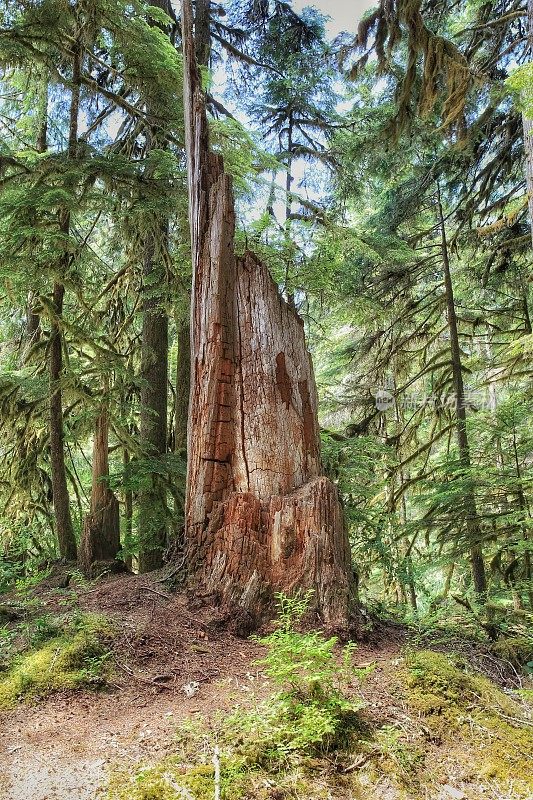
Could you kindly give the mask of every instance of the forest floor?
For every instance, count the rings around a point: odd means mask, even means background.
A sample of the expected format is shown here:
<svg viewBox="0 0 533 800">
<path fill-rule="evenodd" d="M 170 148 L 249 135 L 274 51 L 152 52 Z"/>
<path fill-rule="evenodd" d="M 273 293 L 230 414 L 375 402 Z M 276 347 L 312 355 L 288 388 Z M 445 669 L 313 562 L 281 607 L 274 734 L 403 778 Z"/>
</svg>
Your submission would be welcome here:
<svg viewBox="0 0 533 800">
<path fill-rule="evenodd" d="M 95 690 L 62 690 L 0 712 L 0 800 L 91 800 L 108 797 L 106 785 L 115 770 L 132 775 L 143 765 L 154 764 L 175 753 L 176 730 L 193 719 L 213 720 L 217 715 L 229 713 L 234 707 L 253 708 L 273 692 L 255 662 L 265 650 L 256 642 L 229 634 L 227 622 L 213 606 L 193 607 L 184 594 L 171 594 L 155 576 L 111 576 L 94 585 L 76 584 L 63 588 L 45 583 L 31 590 L 33 614 L 60 615 L 75 608 L 85 613 L 105 615 L 115 632 L 110 654 L 111 666 L 104 685 Z M 508 662 L 498 660 L 486 647 L 437 635 L 423 641 L 399 625 L 383 627 L 373 643 L 359 644 L 354 659 L 361 668 L 373 663 L 372 671 L 362 682 L 355 681 L 348 691 L 366 704 L 361 712 L 365 727 L 372 730 L 371 742 L 340 766 L 330 757 L 314 764 L 317 776 L 290 795 L 275 789 L 249 796 L 280 798 L 320 798 L 394 800 L 426 798 L 433 800 L 510 800 L 533 797 L 533 746 L 528 749 L 524 732 L 531 734 L 531 716 L 519 691 L 518 711 L 509 712 L 502 703 L 515 689 L 528 685 Z M 405 688 L 406 652 L 435 652 L 441 650 L 459 652 L 475 673 L 490 677 L 505 729 L 500 731 L 489 718 L 473 712 L 472 704 L 461 708 L 468 731 L 455 733 L 446 701 L 427 715 L 412 691 Z M 146 793 L 134 796 L 149 800 L 186 795 Z M 502 764 L 498 760 L 501 750 L 510 747 L 510 756 Z M 508 743 L 510 723 L 519 738 Z M 339 772 L 338 787 L 330 775 Z"/>
</svg>

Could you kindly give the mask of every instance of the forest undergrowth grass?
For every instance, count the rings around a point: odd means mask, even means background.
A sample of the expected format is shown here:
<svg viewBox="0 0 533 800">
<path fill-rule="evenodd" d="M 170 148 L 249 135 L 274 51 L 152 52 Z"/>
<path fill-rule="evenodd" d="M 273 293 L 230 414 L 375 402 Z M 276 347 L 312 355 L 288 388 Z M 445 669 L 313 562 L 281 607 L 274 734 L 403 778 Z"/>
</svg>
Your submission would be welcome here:
<svg viewBox="0 0 533 800">
<path fill-rule="evenodd" d="M 370 668 L 359 669 L 353 666 L 354 645 L 339 648 L 336 637 L 327 637 L 319 632 L 300 632 L 295 628 L 307 609 L 309 596 L 299 596 L 292 599 L 279 595 L 279 612 L 274 632 L 254 640 L 266 647 L 266 655 L 257 662 L 276 691 L 253 708 L 236 706 L 228 716 L 217 715 L 213 720 L 199 720 L 183 725 L 178 732 L 175 754 L 154 765 L 140 768 L 133 776 L 122 769 L 115 772 L 111 779 L 107 800 L 172 800 L 182 796 L 202 800 L 213 799 L 217 768 L 215 753 L 220 752 L 220 797 L 235 800 L 247 798 L 305 797 L 310 800 L 329 797 L 331 786 L 329 763 L 352 753 L 364 724 L 359 713 L 364 705 L 363 701 L 349 696 L 346 690 L 350 682 L 362 680 Z"/>
<path fill-rule="evenodd" d="M 268 698 L 239 703 L 229 714 L 215 713 L 182 722 L 166 758 L 139 763 L 136 768 L 114 766 L 105 795 L 106 800 L 173 800 L 177 798 L 212 799 L 219 767 L 221 800 L 320 800 L 373 799 L 383 792 L 396 800 L 418 800 L 423 796 L 440 797 L 441 785 L 453 784 L 470 800 L 499 794 L 517 800 L 531 796 L 531 691 L 525 678 L 521 689 L 503 689 L 482 673 L 487 645 L 478 638 L 461 637 L 458 628 L 419 629 L 375 668 L 355 666 L 356 645 L 341 646 L 335 638 L 299 625 L 310 597 L 279 597 L 279 613 L 272 632 L 254 640 L 265 648 L 262 658 L 254 664 L 267 680 Z M 52 590 L 54 612 L 49 612 L 33 591 L 24 589 L 16 598 L 22 618 L 0 629 L 0 650 L 11 653 L 0 668 L 0 709 L 8 710 L 21 701 L 35 701 L 55 691 L 100 686 L 109 676 L 113 632 L 103 616 L 80 612 L 70 590 Z M 214 763 L 215 747 L 219 749 L 218 766 Z"/>
<path fill-rule="evenodd" d="M 387 792 L 399 800 L 418 800 L 423 796 L 441 797 L 442 785 L 457 784 L 458 797 L 484 797 L 487 791 L 497 791 L 516 800 L 528 797 L 533 789 L 530 766 L 532 754 L 530 716 L 521 692 L 508 694 L 470 666 L 459 654 L 406 648 L 403 656 L 390 662 L 385 691 L 390 691 L 389 719 L 376 721 L 362 699 L 363 680 L 373 669 L 353 667 L 354 645 L 340 647 L 335 639 L 315 631 L 300 632 L 296 626 L 306 607 L 306 598 L 279 597 L 280 610 L 274 632 L 256 640 L 265 647 L 265 655 L 257 663 L 275 692 L 252 708 L 237 705 L 229 715 L 190 720 L 179 727 L 173 754 L 155 763 L 139 765 L 135 772 L 119 768 L 112 772 L 106 800 L 175 800 L 183 797 L 196 800 L 213 800 L 219 768 L 221 800 L 312 800 L 373 798 Z"/>
</svg>

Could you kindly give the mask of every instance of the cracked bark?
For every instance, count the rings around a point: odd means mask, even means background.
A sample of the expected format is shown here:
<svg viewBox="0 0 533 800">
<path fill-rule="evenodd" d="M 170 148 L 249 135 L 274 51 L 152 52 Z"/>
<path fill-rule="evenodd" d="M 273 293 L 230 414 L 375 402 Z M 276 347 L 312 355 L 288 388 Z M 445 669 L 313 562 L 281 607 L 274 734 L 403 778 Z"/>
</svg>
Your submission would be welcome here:
<svg viewBox="0 0 533 800">
<path fill-rule="evenodd" d="M 185 73 L 184 94 L 189 180 L 190 218 L 193 261 L 193 293 L 191 315 L 191 397 L 189 422 L 186 521 L 186 547 L 191 586 L 198 592 L 217 595 L 223 604 L 241 607 L 257 621 L 270 606 L 274 592 L 313 588 L 314 607 L 328 625 L 345 628 L 354 609 L 354 585 L 348 541 L 336 486 L 322 473 L 317 416 L 317 397 L 312 365 L 306 346 L 302 321 L 281 297 L 266 267 L 250 252 L 239 258 L 234 251 L 235 214 L 232 187 L 221 158 L 209 150 L 205 104 L 196 64 L 190 0 L 185 1 L 182 14 Z"/>
</svg>

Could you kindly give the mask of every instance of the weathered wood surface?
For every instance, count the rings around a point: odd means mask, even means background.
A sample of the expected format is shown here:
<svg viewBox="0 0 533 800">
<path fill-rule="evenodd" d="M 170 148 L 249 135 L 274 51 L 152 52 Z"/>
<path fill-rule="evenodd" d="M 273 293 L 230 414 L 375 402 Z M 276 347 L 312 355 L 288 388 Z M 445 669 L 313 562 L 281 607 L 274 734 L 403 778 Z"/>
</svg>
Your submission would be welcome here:
<svg viewBox="0 0 533 800">
<path fill-rule="evenodd" d="M 320 459 L 316 386 L 301 319 L 284 301 L 266 268 L 251 252 L 237 259 L 234 248 L 235 216 L 232 186 L 220 157 L 209 151 L 205 104 L 195 60 L 190 0 L 185 1 L 182 10 L 185 81 L 184 95 L 193 263 L 193 288 L 191 322 L 191 381 L 186 518 L 186 548 L 192 584 L 208 593 L 217 594 L 223 603 L 239 606 L 258 617 L 269 606 L 274 592 L 313 588 L 315 607 L 329 625 L 346 626 L 354 596 L 349 547 L 336 486 L 323 475 Z"/>
</svg>

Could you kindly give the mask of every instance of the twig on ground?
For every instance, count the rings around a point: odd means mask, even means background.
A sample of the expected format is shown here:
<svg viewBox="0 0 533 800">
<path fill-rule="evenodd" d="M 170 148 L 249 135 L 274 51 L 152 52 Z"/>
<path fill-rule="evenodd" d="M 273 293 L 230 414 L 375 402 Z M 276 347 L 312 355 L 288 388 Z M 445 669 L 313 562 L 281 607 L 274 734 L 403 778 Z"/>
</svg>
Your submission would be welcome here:
<svg viewBox="0 0 533 800">
<path fill-rule="evenodd" d="M 374 754 L 372 753 L 368 753 L 361 756 L 354 762 L 350 765 L 341 770 L 342 774 L 348 774 L 362 767 Z"/>
<path fill-rule="evenodd" d="M 125 671 L 134 678 L 133 679 L 145 684 L 154 686 L 160 689 L 171 690 L 171 687 L 157 681 L 158 677 L 160 681 L 164 677 L 173 677 L 171 676 L 156 676 L 156 679 L 147 679 L 142 677 L 137 674 L 128 666 L 120 662 L 115 658 L 114 660 L 117 666 Z"/>
<path fill-rule="evenodd" d="M 168 600 L 172 599 L 172 595 L 167 593 L 166 594 L 155 589 L 147 585 L 142 585 L 138 588 L 141 590 L 147 591 L 155 594 Z"/>
</svg>

